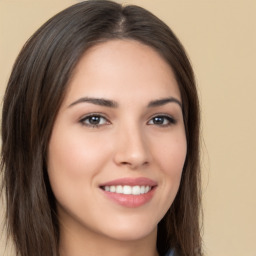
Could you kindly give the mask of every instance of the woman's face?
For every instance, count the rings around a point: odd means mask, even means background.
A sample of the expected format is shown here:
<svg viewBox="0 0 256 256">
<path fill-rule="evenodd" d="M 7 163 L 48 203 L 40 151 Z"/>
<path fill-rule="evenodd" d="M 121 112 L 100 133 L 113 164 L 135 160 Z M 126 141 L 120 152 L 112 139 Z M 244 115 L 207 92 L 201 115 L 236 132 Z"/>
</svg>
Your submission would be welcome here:
<svg viewBox="0 0 256 256">
<path fill-rule="evenodd" d="M 179 186 L 187 148 L 181 105 L 181 98 L 178 86 L 171 68 L 157 52 L 150 47 L 133 40 L 112 40 L 90 48 L 81 59 L 76 68 L 67 93 L 56 118 L 48 148 L 48 170 L 51 186 L 57 202 L 57 207 L 60 223 L 68 229 L 89 233 L 120 240 L 136 240 L 156 233 L 157 225 L 173 202 Z"/>
</svg>

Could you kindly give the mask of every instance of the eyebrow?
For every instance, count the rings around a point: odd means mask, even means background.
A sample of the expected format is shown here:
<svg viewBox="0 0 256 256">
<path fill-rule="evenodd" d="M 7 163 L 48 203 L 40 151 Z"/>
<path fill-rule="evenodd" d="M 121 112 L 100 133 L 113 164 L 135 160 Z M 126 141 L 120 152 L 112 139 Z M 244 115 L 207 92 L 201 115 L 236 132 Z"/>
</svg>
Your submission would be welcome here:
<svg viewBox="0 0 256 256">
<path fill-rule="evenodd" d="M 101 98 L 96 98 L 85 97 L 81 98 L 70 104 L 69 107 L 73 106 L 80 103 L 91 103 L 93 104 L 107 107 L 116 108 L 118 107 L 118 103 L 112 100 L 105 99 Z"/>
<path fill-rule="evenodd" d="M 97 105 L 102 106 L 113 108 L 117 108 L 118 107 L 118 103 L 115 101 L 102 98 L 97 98 L 83 97 L 79 99 L 70 104 L 68 107 L 71 107 L 77 104 L 82 103 L 89 103 Z M 148 108 L 162 106 L 168 103 L 175 103 L 179 105 L 182 109 L 182 103 L 177 99 L 173 97 L 168 97 L 170 98 L 166 98 L 150 101 L 149 104 L 147 106 Z"/>
<path fill-rule="evenodd" d="M 182 109 L 182 105 L 181 101 L 180 101 L 177 99 L 173 97 L 168 97 L 170 98 L 165 98 L 157 100 L 150 101 L 148 105 L 148 107 L 156 107 L 164 105 L 168 103 L 177 103 Z"/>
</svg>

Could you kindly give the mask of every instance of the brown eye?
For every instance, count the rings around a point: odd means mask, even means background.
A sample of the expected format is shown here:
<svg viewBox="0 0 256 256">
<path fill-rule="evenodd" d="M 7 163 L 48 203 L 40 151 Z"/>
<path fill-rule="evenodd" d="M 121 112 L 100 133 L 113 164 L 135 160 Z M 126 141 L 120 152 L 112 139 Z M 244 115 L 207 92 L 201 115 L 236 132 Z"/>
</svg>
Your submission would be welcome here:
<svg viewBox="0 0 256 256">
<path fill-rule="evenodd" d="M 150 125 L 164 126 L 168 126 L 176 123 L 176 121 L 170 116 L 163 115 L 159 115 L 154 117 L 147 123 Z"/>
<path fill-rule="evenodd" d="M 84 125 L 92 127 L 98 127 L 109 123 L 109 121 L 104 117 L 100 115 L 88 115 L 90 116 L 86 116 L 81 119 L 80 122 L 81 123 Z"/>
</svg>

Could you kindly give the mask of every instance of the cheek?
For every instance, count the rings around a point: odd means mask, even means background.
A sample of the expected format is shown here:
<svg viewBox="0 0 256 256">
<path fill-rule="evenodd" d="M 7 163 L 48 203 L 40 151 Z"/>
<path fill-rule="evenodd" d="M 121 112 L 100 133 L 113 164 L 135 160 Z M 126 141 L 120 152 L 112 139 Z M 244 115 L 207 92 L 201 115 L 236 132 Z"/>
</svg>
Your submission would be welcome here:
<svg viewBox="0 0 256 256">
<path fill-rule="evenodd" d="M 185 133 L 179 133 L 169 138 L 167 138 L 159 143 L 160 147 L 155 147 L 156 150 L 157 160 L 162 172 L 161 172 L 164 177 L 162 180 L 163 181 L 166 192 L 174 198 L 178 190 L 183 169 L 186 157 L 187 151 L 187 145 L 186 140 Z"/>
<path fill-rule="evenodd" d="M 101 139 L 94 136 L 86 136 L 80 132 L 81 129 L 76 129 L 72 131 L 63 128 L 61 129 L 54 129 L 52 135 L 49 145 L 48 152 L 48 160 L 47 164 L 48 168 L 48 173 L 52 189 L 57 199 L 61 200 L 67 196 L 75 198 L 79 195 L 75 193 L 84 193 L 93 186 L 94 177 L 101 169 L 104 164 L 107 157 L 107 150 L 101 144 L 96 141 Z M 101 156 L 99 158 L 99 151 Z"/>
<path fill-rule="evenodd" d="M 169 172 L 170 176 L 173 172 L 174 175 L 182 172 L 187 152 L 187 146 L 185 134 L 181 133 L 176 136 L 171 136 L 171 138 L 170 139 L 166 138 L 163 140 L 161 144 L 162 146 L 158 148 L 157 153 L 159 157 L 161 163 L 162 163 L 163 170 L 167 175 Z"/>
<path fill-rule="evenodd" d="M 81 175 L 85 173 L 88 174 L 96 168 L 88 168 L 92 165 L 96 167 L 100 163 L 99 154 L 103 156 L 105 155 L 104 148 L 103 144 L 96 141 L 101 139 L 94 136 L 86 136 L 78 129 L 74 129 L 73 133 L 69 128 L 68 132 L 60 131 L 60 129 L 55 131 L 54 130 L 49 144 L 48 155 L 48 166 L 49 170 L 60 171 L 64 174 L 64 172 L 68 172 L 72 175 Z"/>
</svg>

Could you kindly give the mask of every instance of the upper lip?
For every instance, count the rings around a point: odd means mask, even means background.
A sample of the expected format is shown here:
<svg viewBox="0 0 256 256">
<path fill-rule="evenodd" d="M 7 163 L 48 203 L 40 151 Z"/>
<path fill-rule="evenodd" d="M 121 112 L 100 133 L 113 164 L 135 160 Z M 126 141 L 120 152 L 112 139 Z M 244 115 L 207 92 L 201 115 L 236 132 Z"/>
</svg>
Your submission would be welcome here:
<svg viewBox="0 0 256 256">
<path fill-rule="evenodd" d="M 115 186 L 119 185 L 126 186 L 124 185 L 134 186 L 138 185 L 139 186 L 150 186 L 152 187 L 157 185 L 157 181 L 156 183 L 154 180 L 144 177 L 134 178 L 126 177 L 128 178 L 123 178 L 117 179 L 110 181 L 107 182 L 100 185 L 100 187 L 107 186 Z"/>
</svg>

